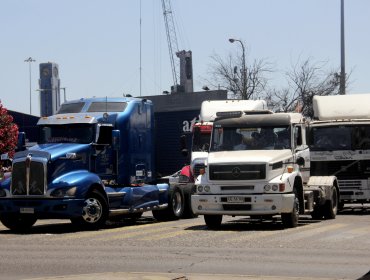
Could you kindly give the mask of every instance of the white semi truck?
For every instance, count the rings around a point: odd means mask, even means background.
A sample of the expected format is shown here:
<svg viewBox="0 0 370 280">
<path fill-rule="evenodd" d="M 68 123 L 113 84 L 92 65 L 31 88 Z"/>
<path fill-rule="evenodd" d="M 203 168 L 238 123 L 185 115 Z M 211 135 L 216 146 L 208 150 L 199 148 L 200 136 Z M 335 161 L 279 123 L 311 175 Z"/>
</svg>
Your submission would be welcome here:
<svg viewBox="0 0 370 280">
<path fill-rule="evenodd" d="M 204 167 L 205 160 L 207 159 L 213 123 L 217 116 L 216 117 L 217 112 L 243 111 L 244 112 L 254 112 L 268 109 L 267 108 L 267 104 L 265 100 L 210 100 L 202 102 L 199 118 L 199 121 L 194 124 L 193 131 L 193 141 L 191 149 L 191 164 L 190 162 L 191 169 L 195 177 L 199 175 L 199 170 Z"/>
<path fill-rule="evenodd" d="M 267 104 L 265 100 L 208 100 L 202 102 L 201 108 L 198 121 L 194 124 L 192 133 L 193 133 L 191 150 L 190 151 L 190 164 L 185 166 L 180 170 L 168 178 L 172 186 L 178 186 L 183 191 L 184 203 L 184 210 L 181 216 L 185 218 L 196 216 L 191 209 L 191 194 L 195 191 L 194 182 L 195 178 L 199 175 L 199 170 L 204 168 L 206 159 L 207 159 L 213 125 L 213 123 L 216 117 L 216 113 L 221 111 L 228 112 L 238 110 L 245 112 L 256 112 L 267 109 Z M 181 148 L 188 155 L 188 149 L 184 141 Z"/>
<path fill-rule="evenodd" d="M 336 217 L 338 202 L 338 184 L 335 176 L 310 176 L 309 171 L 310 163 L 309 150 L 306 141 L 306 121 L 300 113 L 273 113 L 267 111 L 263 114 L 247 114 L 240 112 L 219 113 L 213 125 L 211 144 L 204 172 L 195 180 L 196 192 L 192 197 L 192 210 L 199 215 L 204 215 L 204 219 L 207 226 L 212 229 L 218 228 L 222 224 L 222 215 L 256 217 L 264 219 L 270 219 L 277 215 L 281 216 L 281 221 L 285 227 L 297 227 L 300 214 L 310 214 L 317 219 L 324 217 L 331 220 Z"/>
<path fill-rule="evenodd" d="M 349 94 L 347 95 L 321 96 L 315 96 L 313 100 L 314 120 L 310 124 L 311 174 L 317 176 L 324 176 L 333 175 L 337 177 L 339 186 L 340 196 L 339 208 L 343 207 L 345 203 L 370 203 L 370 94 Z"/>
</svg>

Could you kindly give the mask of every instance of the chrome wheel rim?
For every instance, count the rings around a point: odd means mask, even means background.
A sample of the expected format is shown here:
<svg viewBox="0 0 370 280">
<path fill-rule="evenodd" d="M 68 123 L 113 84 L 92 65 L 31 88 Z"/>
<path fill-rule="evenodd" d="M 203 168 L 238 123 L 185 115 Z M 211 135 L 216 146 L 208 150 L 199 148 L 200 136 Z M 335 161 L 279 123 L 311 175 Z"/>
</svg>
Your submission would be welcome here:
<svg viewBox="0 0 370 280">
<path fill-rule="evenodd" d="M 83 210 L 82 218 L 87 222 L 92 224 L 97 222 L 102 216 L 103 211 L 102 206 L 99 200 L 95 198 L 89 198 L 85 200 Z"/>
<path fill-rule="evenodd" d="M 181 204 L 182 200 L 181 195 L 179 192 L 175 192 L 172 200 L 172 204 L 173 210 L 176 216 L 178 216 L 180 214 L 181 210 Z"/>
</svg>

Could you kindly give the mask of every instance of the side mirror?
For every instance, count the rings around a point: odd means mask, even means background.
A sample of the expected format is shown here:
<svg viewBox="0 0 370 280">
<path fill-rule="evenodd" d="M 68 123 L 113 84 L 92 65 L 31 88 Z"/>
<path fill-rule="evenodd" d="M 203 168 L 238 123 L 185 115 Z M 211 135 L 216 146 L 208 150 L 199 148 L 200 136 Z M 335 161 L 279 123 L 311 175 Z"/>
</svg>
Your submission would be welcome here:
<svg viewBox="0 0 370 280">
<path fill-rule="evenodd" d="M 303 157 L 299 157 L 298 159 L 297 157 L 296 163 L 300 166 L 304 166 L 305 165 L 305 161 Z"/>
<path fill-rule="evenodd" d="M 117 150 L 116 151 L 120 149 L 120 131 L 118 130 L 112 130 L 112 146 L 113 150 Z"/>
<path fill-rule="evenodd" d="M 16 147 L 16 151 L 22 151 L 26 150 L 26 146 L 25 142 L 26 140 L 26 136 L 25 132 L 19 132 L 18 137 L 17 145 Z"/>
</svg>

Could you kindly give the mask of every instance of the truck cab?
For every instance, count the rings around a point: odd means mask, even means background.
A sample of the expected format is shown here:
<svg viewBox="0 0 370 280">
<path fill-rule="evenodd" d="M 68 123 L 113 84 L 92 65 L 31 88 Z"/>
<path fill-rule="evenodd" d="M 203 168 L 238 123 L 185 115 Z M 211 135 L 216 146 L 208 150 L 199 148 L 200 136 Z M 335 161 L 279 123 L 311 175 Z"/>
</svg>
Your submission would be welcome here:
<svg viewBox="0 0 370 280">
<path fill-rule="evenodd" d="M 194 181 L 200 173 L 200 170 L 204 169 L 209 150 L 211 138 L 211 134 L 214 122 L 217 117 L 217 112 L 229 112 L 237 110 L 248 112 L 254 112 L 267 109 L 267 104 L 265 100 L 208 100 L 202 102 L 201 108 L 198 121 L 194 124 L 192 132 L 192 143 L 190 153 L 190 164 L 185 166 L 170 177 L 170 182 L 172 186 L 177 186 L 182 190 L 185 204 L 183 213 L 184 217 L 193 217 L 198 216 L 192 211 L 191 204 L 191 195 L 195 192 Z M 181 149 L 187 153 L 188 149 L 183 141 Z"/>
<path fill-rule="evenodd" d="M 139 217 L 144 211 L 164 209 L 168 206 L 169 185 L 165 183 L 156 184 L 155 177 L 153 134 L 154 130 L 152 104 L 149 100 L 133 98 L 92 98 L 72 101 L 63 104 L 57 114 L 47 117 L 41 117 L 38 124 L 40 134 L 38 144 L 24 151 L 16 153 L 13 159 L 11 177 L 0 183 L 0 221 L 9 228 L 16 230 L 29 229 L 38 219 L 49 218 L 69 218 L 74 224 L 89 228 L 97 228 L 102 226 L 109 217 L 118 216 Z"/>
<path fill-rule="evenodd" d="M 195 213 L 203 215 L 207 226 L 211 228 L 219 228 L 223 215 L 238 216 L 246 216 L 264 218 L 270 218 L 276 215 L 281 215 L 282 224 L 287 227 L 295 227 L 298 223 L 299 214 L 316 213 L 330 217 L 322 205 L 336 197 L 335 178 L 329 178 L 324 184 L 321 179 L 311 178 L 309 173 L 310 163 L 310 156 L 308 146 L 306 142 L 306 121 L 300 113 L 274 113 L 267 111 L 256 114 L 251 114 L 240 112 L 220 114 L 214 123 L 210 148 L 204 172 L 195 182 L 196 192 L 192 197 L 192 208 Z M 324 194 L 321 189 L 330 189 L 330 196 Z M 326 206 L 335 212 L 335 206 Z"/>
<path fill-rule="evenodd" d="M 310 130 L 311 174 L 318 176 L 327 176 L 332 175 L 337 177 L 339 186 L 340 196 L 340 208 L 349 203 L 361 204 L 370 202 L 370 111 L 367 104 L 370 100 L 370 94 L 348 94 L 350 95 L 322 96 L 315 96 L 313 100 L 314 119 L 310 124 Z"/>
</svg>

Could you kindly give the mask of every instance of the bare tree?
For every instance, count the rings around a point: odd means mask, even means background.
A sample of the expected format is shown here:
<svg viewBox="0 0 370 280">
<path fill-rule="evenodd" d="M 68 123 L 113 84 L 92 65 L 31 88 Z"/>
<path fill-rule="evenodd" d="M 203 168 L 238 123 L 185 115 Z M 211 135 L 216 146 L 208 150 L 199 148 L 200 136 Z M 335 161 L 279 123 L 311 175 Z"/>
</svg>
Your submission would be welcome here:
<svg viewBox="0 0 370 280">
<path fill-rule="evenodd" d="M 235 55 L 229 54 L 226 59 L 221 58 L 219 55 L 215 54 L 210 57 L 214 61 L 209 67 L 209 73 L 212 80 L 206 80 L 207 83 L 213 87 L 224 89 L 233 93 L 243 99 L 260 99 L 265 92 L 267 81 L 266 74 L 272 71 L 269 63 L 262 59 L 260 60 L 254 60 L 253 64 L 248 66 L 243 65 L 244 60 L 242 55 Z"/>
<path fill-rule="evenodd" d="M 337 71 L 326 71 L 324 68 L 326 63 L 312 62 L 311 58 L 309 58 L 302 62 L 303 63 L 298 62 L 293 66 L 291 71 L 286 73 L 288 85 L 288 87 L 281 90 L 277 90 L 275 89 L 269 92 L 268 97 L 269 105 L 276 110 L 284 111 L 285 112 L 298 111 L 302 112 L 305 116 L 312 118 L 313 114 L 312 100 L 314 95 L 319 95 L 321 96 L 338 94 L 339 92 L 340 79 Z"/>
</svg>

